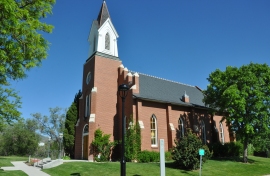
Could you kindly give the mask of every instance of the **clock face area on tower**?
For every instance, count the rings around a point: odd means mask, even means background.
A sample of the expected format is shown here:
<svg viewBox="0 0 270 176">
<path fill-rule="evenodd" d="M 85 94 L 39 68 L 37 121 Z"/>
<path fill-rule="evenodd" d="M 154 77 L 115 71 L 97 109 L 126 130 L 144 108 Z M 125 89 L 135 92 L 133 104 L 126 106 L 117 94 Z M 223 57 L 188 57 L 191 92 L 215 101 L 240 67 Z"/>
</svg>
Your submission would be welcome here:
<svg viewBox="0 0 270 176">
<path fill-rule="evenodd" d="M 91 72 L 88 72 L 86 79 L 86 84 L 88 85 L 91 79 Z"/>
</svg>

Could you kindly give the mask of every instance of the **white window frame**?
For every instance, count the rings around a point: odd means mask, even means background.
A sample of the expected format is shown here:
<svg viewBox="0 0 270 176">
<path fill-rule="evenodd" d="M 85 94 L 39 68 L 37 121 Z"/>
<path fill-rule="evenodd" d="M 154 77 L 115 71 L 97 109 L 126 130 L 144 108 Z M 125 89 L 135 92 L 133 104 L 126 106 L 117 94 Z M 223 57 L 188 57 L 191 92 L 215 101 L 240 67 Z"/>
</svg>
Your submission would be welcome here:
<svg viewBox="0 0 270 176">
<path fill-rule="evenodd" d="M 179 138 L 183 138 L 184 136 L 184 121 L 182 117 L 181 116 L 178 120 L 178 126 L 179 134 Z"/>
<path fill-rule="evenodd" d="M 205 124 L 203 120 L 201 120 L 201 133 L 202 137 L 201 135 L 202 139 L 203 144 L 206 144 L 206 135 Z"/>
<path fill-rule="evenodd" d="M 222 122 L 219 123 L 220 131 L 220 141 L 222 145 L 225 143 L 224 132 L 224 130 Z"/>
<path fill-rule="evenodd" d="M 152 115 L 150 121 L 150 129 L 151 129 L 150 133 L 151 137 L 151 147 L 156 147 L 158 146 L 157 133 L 157 119 L 155 115 Z M 152 125 L 153 124 L 155 125 Z"/>
</svg>

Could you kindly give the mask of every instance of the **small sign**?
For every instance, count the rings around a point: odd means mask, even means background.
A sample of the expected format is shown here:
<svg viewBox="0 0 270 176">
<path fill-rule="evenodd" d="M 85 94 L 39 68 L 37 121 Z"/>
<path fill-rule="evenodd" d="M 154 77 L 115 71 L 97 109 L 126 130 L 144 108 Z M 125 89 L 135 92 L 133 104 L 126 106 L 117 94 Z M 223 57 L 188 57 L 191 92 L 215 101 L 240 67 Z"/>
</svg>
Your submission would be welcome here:
<svg viewBox="0 0 270 176">
<path fill-rule="evenodd" d="M 204 149 L 199 149 L 199 155 L 204 156 L 204 152 L 205 153 Z"/>
</svg>

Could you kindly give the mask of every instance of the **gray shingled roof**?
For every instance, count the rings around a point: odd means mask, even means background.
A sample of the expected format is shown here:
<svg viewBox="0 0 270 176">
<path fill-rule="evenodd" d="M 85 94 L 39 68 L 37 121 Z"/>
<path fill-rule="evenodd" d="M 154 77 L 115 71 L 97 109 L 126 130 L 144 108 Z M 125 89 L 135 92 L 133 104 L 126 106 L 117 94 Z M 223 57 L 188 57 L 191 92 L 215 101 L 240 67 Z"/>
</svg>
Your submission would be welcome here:
<svg viewBox="0 0 270 176">
<path fill-rule="evenodd" d="M 139 94 L 134 94 L 134 97 L 152 100 L 153 101 L 167 102 L 168 103 L 177 104 L 187 106 L 192 106 L 196 105 L 205 107 L 204 103 L 202 101 L 203 97 L 204 97 L 202 92 L 196 88 L 196 87 L 183 84 L 158 78 L 147 75 L 141 74 L 139 74 Z M 189 103 L 186 103 L 182 101 L 182 97 L 185 93 L 186 90 L 186 93 L 189 97 Z"/>
<path fill-rule="evenodd" d="M 99 26 L 99 27 L 102 26 L 105 21 L 109 18 L 110 18 L 110 15 L 106 4 L 104 0 L 103 2 L 97 19 Z"/>
</svg>

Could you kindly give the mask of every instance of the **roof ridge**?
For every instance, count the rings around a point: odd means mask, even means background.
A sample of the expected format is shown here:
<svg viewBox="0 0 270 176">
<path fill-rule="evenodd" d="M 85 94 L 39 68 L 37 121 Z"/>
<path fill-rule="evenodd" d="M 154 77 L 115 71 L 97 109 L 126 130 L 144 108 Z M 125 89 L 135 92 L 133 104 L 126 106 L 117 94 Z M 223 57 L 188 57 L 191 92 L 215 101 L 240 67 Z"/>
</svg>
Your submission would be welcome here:
<svg viewBox="0 0 270 176">
<path fill-rule="evenodd" d="M 197 87 L 191 85 L 182 83 L 180 82 L 174 81 L 167 79 L 159 77 L 146 74 L 134 71 L 130 70 L 128 71 L 131 72 L 132 72 L 147 76 L 154 78 L 159 79 L 166 81 L 168 81 L 174 83 L 183 85 L 195 88 Z"/>
</svg>

